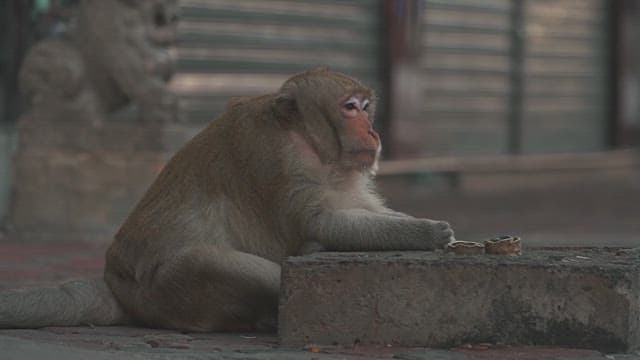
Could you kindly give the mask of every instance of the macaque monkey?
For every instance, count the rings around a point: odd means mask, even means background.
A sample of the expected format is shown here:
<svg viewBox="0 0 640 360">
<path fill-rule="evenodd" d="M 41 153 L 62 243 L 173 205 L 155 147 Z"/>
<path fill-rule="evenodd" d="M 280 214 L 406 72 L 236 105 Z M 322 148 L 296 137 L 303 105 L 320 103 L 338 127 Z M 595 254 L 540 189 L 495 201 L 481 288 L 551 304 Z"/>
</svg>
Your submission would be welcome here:
<svg viewBox="0 0 640 360">
<path fill-rule="evenodd" d="M 454 236 L 447 222 L 415 218 L 386 208 L 372 190 L 371 179 L 376 170 L 381 148 L 379 136 L 372 127 L 375 102 L 372 91 L 351 77 L 322 68 L 293 76 L 274 94 L 239 100 L 231 103 L 223 114 L 194 138 L 172 158 L 121 228 L 107 252 L 104 279 L 68 283 L 56 288 L 0 292 L 0 327 L 38 327 L 48 325 L 73 325 L 90 323 L 96 325 L 131 324 L 191 331 L 275 330 L 280 282 L 280 265 L 285 257 L 318 250 L 341 251 L 430 250 L 444 247 Z"/>
</svg>

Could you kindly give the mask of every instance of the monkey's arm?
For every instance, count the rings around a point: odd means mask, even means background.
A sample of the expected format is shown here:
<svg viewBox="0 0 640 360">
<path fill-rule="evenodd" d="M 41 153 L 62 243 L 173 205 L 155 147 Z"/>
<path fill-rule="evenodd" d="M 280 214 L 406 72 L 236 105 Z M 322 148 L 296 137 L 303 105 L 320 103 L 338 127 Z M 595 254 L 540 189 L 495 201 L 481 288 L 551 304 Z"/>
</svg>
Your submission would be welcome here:
<svg viewBox="0 0 640 360">
<path fill-rule="evenodd" d="M 374 251 L 397 250 L 432 250 L 444 247 L 454 235 L 448 223 L 439 221 L 415 218 L 408 216 L 392 216 L 376 213 L 361 209 L 340 209 L 338 210 L 325 210 L 307 219 L 306 235 L 310 241 L 319 242 L 327 251 Z"/>
</svg>

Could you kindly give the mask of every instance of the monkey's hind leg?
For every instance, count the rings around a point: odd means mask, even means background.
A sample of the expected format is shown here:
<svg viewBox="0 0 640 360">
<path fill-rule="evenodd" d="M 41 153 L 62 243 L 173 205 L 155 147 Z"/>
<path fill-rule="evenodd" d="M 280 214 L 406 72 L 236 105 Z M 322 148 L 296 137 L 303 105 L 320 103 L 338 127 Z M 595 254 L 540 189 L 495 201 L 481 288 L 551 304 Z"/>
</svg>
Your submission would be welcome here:
<svg viewBox="0 0 640 360">
<path fill-rule="evenodd" d="M 128 318 L 105 283 L 103 279 L 87 279 L 67 282 L 55 287 L 29 288 L 24 289 L 8 290 L 0 292 L 0 328 L 37 328 L 47 326 L 101 325 L 123 325 L 129 323 Z"/>
<path fill-rule="evenodd" d="M 156 306 L 152 307 L 146 306 L 142 308 L 148 311 L 142 320 L 152 325 L 194 331 L 276 331 L 278 298 L 280 285 L 280 266 L 272 261 L 250 254 L 231 249 L 207 245 L 199 245 L 182 252 L 177 257 L 159 270 L 150 289 L 141 298 L 152 299 Z"/>
</svg>

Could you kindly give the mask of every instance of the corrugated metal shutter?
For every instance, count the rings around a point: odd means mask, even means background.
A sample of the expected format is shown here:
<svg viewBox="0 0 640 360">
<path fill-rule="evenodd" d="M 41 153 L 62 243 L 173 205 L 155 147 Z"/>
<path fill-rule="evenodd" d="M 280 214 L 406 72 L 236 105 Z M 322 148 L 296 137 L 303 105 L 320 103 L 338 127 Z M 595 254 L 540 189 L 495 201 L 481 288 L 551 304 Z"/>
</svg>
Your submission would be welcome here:
<svg viewBox="0 0 640 360">
<path fill-rule="evenodd" d="M 510 0 L 486 0 L 482 1 L 460 0 L 426 0 L 422 23 L 422 45 L 420 63 L 423 80 L 423 103 L 419 111 L 427 124 L 424 130 L 426 136 L 422 149 L 422 156 L 480 154 L 492 154 L 504 152 L 507 144 L 507 120 L 509 85 L 510 19 Z"/>
<path fill-rule="evenodd" d="M 606 0 L 537 0 L 525 2 L 525 19 L 527 39 L 524 49 L 525 59 L 523 137 L 523 151 L 528 153 L 551 152 L 578 152 L 604 149 L 606 137 L 606 103 L 607 99 L 606 76 L 607 65 L 605 49 L 606 43 Z"/>
<path fill-rule="evenodd" d="M 426 0 L 422 25 L 422 54 L 420 60 L 424 102 L 420 109 L 427 135 L 422 146 L 422 156 L 446 155 L 489 154 L 507 153 L 514 141 L 518 143 L 523 153 L 585 151 L 598 150 L 604 148 L 606 116 L 606 96 L 605 77 L 607 66 L 605 55 L 606 23 L 605 0 L 536 0 L 522 1 L 524 36 L 521 36 L 523 51 L 521 59 L 512 57 L 515 38 L 512 34 L 512 10 L 516 0 Z M 518 134 L 511 133 L 513 106 L 524 106 L 520 110 L 522 125 Z M 518 61 L 522 61 L 521 81 L 512 82 L 512 72 Z M 512 102 L 516 93 L 522 94 L 522 104 Z M 514 84 L 521 88 L 513 89 Z"/>
<path fill-rule="evenodd" d="M 261 94 L 275 91 L 289 75 L 318 66 L 326 65 L 333 69 L 354 75 L 370 85 L 379 88 L 380 48 L 380 7 L 378 2 L 362 0 L 332 1 L 285 0 L 181 0 L 182 13 L 179 25 L 178 74 L 172 82 L 172 88 L 182 97 L 181 106 L 184 116 L 191 123 L 200 123 L 211 120 L 221 113 L 230 97 Z"/>
</svg>

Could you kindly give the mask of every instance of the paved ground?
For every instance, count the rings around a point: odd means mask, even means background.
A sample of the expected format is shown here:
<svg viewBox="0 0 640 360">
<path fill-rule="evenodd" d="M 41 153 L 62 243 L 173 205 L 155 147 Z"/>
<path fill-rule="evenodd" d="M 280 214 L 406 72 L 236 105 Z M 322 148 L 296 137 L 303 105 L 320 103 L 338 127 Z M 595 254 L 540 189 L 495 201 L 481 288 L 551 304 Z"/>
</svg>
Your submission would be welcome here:
<svg viewBox="0 0 640 360">
<path fill-rule="evenodd" d="M 382 190 L 394 208 L 418 215 L 447 219 L 455 226 L 459 239 L 477 240 L 496 234 L 521 234 L 525 245 L 601 245 L 640 246 L 640 171 L 629 171 L 616 173 L 563 174 L 556 176 L 523 176 L 465 179 L 455 192 L 435 180 L 422 178 L 409 184 L 383 180 Z M 171 331 L 125 327 L 75 327 L 71 328 L 48 328 L 36 330 L 0 330 L 0 359 L 281 359 L 427 359 L 440 360 L 485 359 L 557 360 L 566 359 L 588 359 L 640 360 L 640 354 L 608 355 L 588 350 L 535 347 L 514 347 L 491 344 L 471 344 L 458 349 L 439 350 L 399 348 L 393 345 L 367 346 L 360 344 L 324 347 L 310 345 L 301 349 L 279 349 L 276 334 L 183 334 Z M 93 244 L 72 242 L 52 244 L 35 243 L 19 244 L 0 238 L 0 289 L 46 284 L 76 277 L 100 276 L 103 265 L 103 254 L 108 242 Z"/>
<path fill-rule="evenodd" d="M 0 330 L 0 359 L 63 359 L 67 360 L 84 359 L 108 360 L 123 359 L 256 359 L 290 360 L 307 359 L 343 359 L 347 360 L 366 359 L 444 360 L 503 359 L 536 360 L 567 360 L 571 359 L 598 360 L 640 360 L 640 354 L 610 354 L 606 355 L 590 350 L 541 347 L 520 347 L 500 346 L 489 344 L 475 344 L 456 349 L 442 350 L 419 348 L 402 348 L 390 345 L 368 346 L 355 344 L 347 346 L 318 346 L 310 345 L 303 348 L 293 349 L 279 349 L 276 334 L 183 334 L 171 331 L 125 327 L 71 327 L 67 328 L 49 328 L 34 330 Z"/>
</svg>

